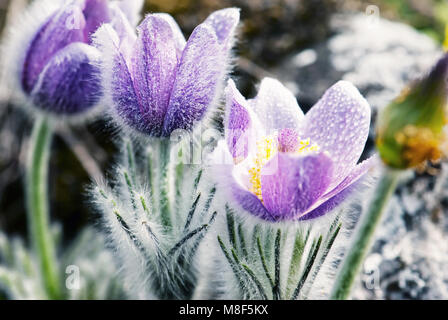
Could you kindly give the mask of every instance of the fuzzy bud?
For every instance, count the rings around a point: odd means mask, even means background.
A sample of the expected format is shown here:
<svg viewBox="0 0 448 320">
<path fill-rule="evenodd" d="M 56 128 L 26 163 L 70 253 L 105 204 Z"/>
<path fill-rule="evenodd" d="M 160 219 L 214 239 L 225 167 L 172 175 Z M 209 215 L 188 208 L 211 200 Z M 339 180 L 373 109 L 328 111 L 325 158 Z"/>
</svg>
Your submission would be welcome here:
<svg viewBox="0 0 448 320">
<path fill-rule="evenodd" d="M 435 162 L 440 160 L 444 153 L 443 147 L 447 138 L 443 128 L 447 122 L 447 82 L 446 84 L 448 61 L 448 55 L 444 55 L 426 77 L 404 90 L 402 94 L 385 108 L 380 115 L 378 122 L 376 144 L 383 162 L 392 168 L 403 169 L 415 167 L 423 164 L 428 161 Z"/>
<path fill-rule="evenodd" d="M 105 57 L 104 69 L 105 83 L 116 121 L 135 131 L 151 137 L 169 137 L 176 130 L 191 131 L 196 123 L 202 120 L 216 103 L 229 65 L 229 59 L 236 27 L 239 21 L 239 9 L 229 8 L 214 12 L 201 24 L 196 27 L 187 42 L 178 25 L 169 14 L 149 14 L 139 26 L 137 36 L 132 30 L 119 34 L 107 25 L 101 28 L 96 34 L 97 42 Z"/>
<path fill-rule="evenodd" d="M 34 3 L 16 26 L 16 30 L 10 41 L 11 52 L 7 68 L 13 68 L 14 81 L 19 93 L 25 98 L 26 104 L 32 106 L 36 110 L 60 117 L 65 116 L 75 116 L 84 114 L 99 104 L 103 95 L 100 66 L 101 62 L 101 52 L 92 45 L 92 34 L 104 23 L 114 23 L 115 17 L 121 9 L 114 2 L 106 0 L 90 0 L 68 1 L 56 3 L 41 0 Z M 133 0 L 122 1 L 122 6 L 125 10 Z M 137 10 L 134 5 L 128 11 Z"/>
</svg>

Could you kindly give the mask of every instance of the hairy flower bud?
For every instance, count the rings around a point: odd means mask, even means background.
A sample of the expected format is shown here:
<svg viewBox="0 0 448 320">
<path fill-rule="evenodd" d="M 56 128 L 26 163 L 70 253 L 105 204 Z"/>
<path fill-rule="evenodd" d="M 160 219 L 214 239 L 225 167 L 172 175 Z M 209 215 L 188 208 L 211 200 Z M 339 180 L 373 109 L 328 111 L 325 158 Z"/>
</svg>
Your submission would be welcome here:
<svg viewBox="0 0 448 320">
<path fill-rule="evenodd" d="M 195 28 L 187 42 L 173 18 L 167 14 L 148 14 L 138 28 L 138 34 L 127 28 L 122 28 L 121 33 L 105 24 L 96 34 L 97 43 L 104 55 L 104 84 L 115 120 L 136 132 L 153 137 L 168 137 L 176 130 L 192 130 L 196 121 L 201 121 L 216 103 L 229 67 L 230 54 L 233 43 L 235 30 L 239 21 L 239 9 L 229 8 L 214 12 L 202 23 Z"/>
<path fill-rule="evenodd" d="M 116 15 L 128 6 L 124 5 L 134 0 L 121 1 L 119 5 L 115 1 L 101 0 L 57 1 L 50 2 L 45 0 L 35 2 L 26 13 L 21 21 L 13 28 L 9 47 L 9 59 L 7 68 L 14 68 L 12 72 L 15 89 L 25 100 L 25 104 L 31 106 L 35 110 L 58 116 L 73 116 L 83 114 L 99 104 L 103 94 L 100 69 L 101 55 L 99 50 L 92 45 L 92 34 L 104 23 L 113 23 Z M 137 9 L 133 4 L 131 8 Z"/>
<path fill-rule="evenodd" d="M 412 168 L 423 164 L 428 161 L 435 162 L 441 159 L 444 151 L 443 146 L 446 140 L 446 135 L 443 128 L 447 122 L 447 77 L 448 55 L 444 55 L 426 77 L 405 89 L 401 95 L 387 106 L 381 113 L 378 120 L 376 144 L 382 159 L 388 166 L 398 169 Z"/>
</svg>

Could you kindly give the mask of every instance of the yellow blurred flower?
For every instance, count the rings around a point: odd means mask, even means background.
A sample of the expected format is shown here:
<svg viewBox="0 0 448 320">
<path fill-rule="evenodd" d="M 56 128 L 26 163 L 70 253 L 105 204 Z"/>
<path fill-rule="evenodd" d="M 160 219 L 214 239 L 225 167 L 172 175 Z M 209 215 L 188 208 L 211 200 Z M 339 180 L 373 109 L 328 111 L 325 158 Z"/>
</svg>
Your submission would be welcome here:
<svg viewBox="0 0 448 320">
<path fill-rule="evenodd" d="M 448 55 L 444 55 L 426 77 L 405 89 L 399 97 L 393 101 L 381 112 L 378 120 L 376 144 L 382 159 L 387 165 L 393 168 L 402 169 L 416 167 L 426 163 L 427 161 L 436 162 L 440 160 L 446 152 L 447 137 L 444 128 L 448 121 L 447 98 L 447 81 Z"/>
</svg>

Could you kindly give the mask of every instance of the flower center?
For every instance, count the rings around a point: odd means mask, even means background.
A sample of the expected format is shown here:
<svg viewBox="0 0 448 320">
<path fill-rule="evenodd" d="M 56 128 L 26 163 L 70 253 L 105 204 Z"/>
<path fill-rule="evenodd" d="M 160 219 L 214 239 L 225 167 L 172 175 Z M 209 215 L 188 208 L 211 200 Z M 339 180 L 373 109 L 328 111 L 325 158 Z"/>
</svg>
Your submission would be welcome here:
<svg viewBox="0 0 448 320">
<path fill-rule="evenodd" d="M 262 201 L 261 186 L 261 182 L 260 175 L 262 167 L 270 160 L 275 153 L 277 149 L 277 140 L 274 134 L 273 136 L 268 136 L 261 140 L 256 143 L 257 149 L 255 158 L 253 166 L 249 169 L 250 183 L 251 186 L 250 191 L 255 195 Z"/>
<path fill-rule="evenodd" d="M 320 147 L 315 144 L 311 144 L 310 138 L 304 139 L 300 139 L 296 133 L 289 129 L 283 129 L 280 133 L 267 136 L 260 140 L 256 144 L 257 150 L 253 165 L 249 170 L 250 191 L 255 195 L 263 202 L 261 187 L 261 171 L 264 165 L 266 165 L 273 157 L 278 152 L 286 152 L 298 155 L 301 154 L 319 151 Z"/>
</svg>

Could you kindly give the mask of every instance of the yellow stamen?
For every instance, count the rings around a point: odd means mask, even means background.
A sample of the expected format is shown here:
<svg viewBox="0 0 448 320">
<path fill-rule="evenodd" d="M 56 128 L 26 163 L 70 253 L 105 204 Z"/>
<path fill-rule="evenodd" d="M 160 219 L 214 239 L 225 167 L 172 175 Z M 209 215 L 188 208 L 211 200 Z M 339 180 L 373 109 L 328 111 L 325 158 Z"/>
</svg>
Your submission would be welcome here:
<svg viewBox="0 0 448 320">
<path fill-rule="evenodd" d="M 253 167 L 250 168 L 249 171 L 250 178 L 249 179 L 251 186 L 250 191 L 255 195 L 263 202 L 262 194 L 261 189 L 261 171 L 264 165 L 279 151 L 279 147 L 277 135 L 270 135 L 261 140 L 257 142 L 257 150 L 255 159 Z M 314 144 L 312 146 L 309 138 L 302 140 L 298 139 L 298 148 L 292 153 L 297 154 L 319 151 L 319 146 Z"/>
<path fill-rule="evenodd" d="M 257 150 L 254 165 L 251 169 L 249 169 L 251 187 L 250 191 L 254 194 L 262 201 L 261 188 L 260 173 L 262 168 L 272 157 L 275 153 L 278 147 L 277 138 L 275 135 L 271 135 L 257 142 Z"/>
<path fill-rule="evenodd" d="M 395 138 L 398 143 L 403 146 L 403 156 L 408 162 L 410 166 L 417 166 L 427 160 L 434 162 L 438 161 L 442 157 L 443 153 L 441 149 L 440 137 L 436 136 L 430 129 L 422 127 L 417 127 L 412 125 L 408 125 L 403 130 L 396 134 Z"/>
<path fill-rule="evenodd" d="M 304 152 L 320 151 L 319 150 L 319 146 L 315 144 L 313 145 L 312 146 L 309 138 L 308 138 L 304 140 L 299 140 L 299 146 L 295 152 L 296 154 L 300 154 Z"/>
</svg>

